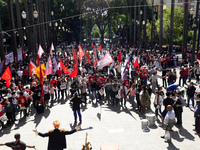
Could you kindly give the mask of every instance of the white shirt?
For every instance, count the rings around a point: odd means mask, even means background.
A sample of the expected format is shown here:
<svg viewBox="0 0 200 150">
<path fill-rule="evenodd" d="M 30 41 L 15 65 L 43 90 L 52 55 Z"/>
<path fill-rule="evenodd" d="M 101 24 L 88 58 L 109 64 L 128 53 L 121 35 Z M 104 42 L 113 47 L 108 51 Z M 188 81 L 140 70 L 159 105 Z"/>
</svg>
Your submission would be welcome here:
<svg viewBox="0 0 200 150">
<path fill-rule="evenodd" d="M 175 114 L 173 110 L 172 111 L 168 111 L 165 117 L 164 122 L 165 125 L 168 125 L 169 120 L 175 119 Z"/>
<path fill-rule="evenodd" d="M 162 106 L 163 100 L 162 96 L 160 94 L 159 97 L 159 104 L 157 104 L 157 96 L 155 96 L 154 103 L 154 104 Z"/>
<path fill-rule="evenodd" d="M 48 85 L 44 85 L 43 84 L 44 94 L 48 94 L 49 93 L 49 89 Z"/>
<path fill-rule="evenodd" d="M 19 77 L 22 77 L 23 73 L 23 71 L 18 70 L 17 73 Z"/>
<path fill-rule="evenodd" d="M 7 95 L 8 98 L 12 97 L 12 95 L 13 94 L 9 93 Z"/>
</svg>

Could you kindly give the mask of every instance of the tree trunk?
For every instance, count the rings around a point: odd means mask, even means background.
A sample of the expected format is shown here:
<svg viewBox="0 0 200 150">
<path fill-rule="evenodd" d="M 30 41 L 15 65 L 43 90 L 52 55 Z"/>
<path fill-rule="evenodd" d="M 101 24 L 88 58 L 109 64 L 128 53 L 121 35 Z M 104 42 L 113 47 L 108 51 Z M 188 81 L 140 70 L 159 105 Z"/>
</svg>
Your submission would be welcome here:
<svg viewBox="0 0 200 150">
<path fill-rule="evenodd" d="M 146 51 L 146 30 L 147 16 L 147 8 L 146 10 L 147 6 L 146 7 L 147 3 L 146 0 L 144 0 L 144 18 L 145 24 L 142 26 L 144 26 L 143 31 L 143 39 L 144 47 L 144 51 Z"/>
<path fill-rule="evenodd" d="M 2 62 L 5 58 L 4 48 L 3 41 L 3 35 L 1 23 L 1 17 L 0 19 L 0 54 L 1 60 Z"/>
<path fill-rule="evenodd" d="M 160 24 L 159 37 L 159 51 L 161 52 L 162 51 L 163 39 L 163 0 L 160 0 Z"/>
<path fill-rule="evenodd" d="M 130 7 L 129 14 L 129 43 L 131 47 L 132 44 L 132 7 Z M 130 0 L 130 6 L 132 6 L 132 0 Z"/>
<path fill-rule="evenodd" d="M 184 9 L 184 16 L 183 20 L 184 18 L 183 22 L 184 20 L 183 25 L 183 37 L 182 52 L 182 58 L 184 58 L 186 54 L 187 50 L 187 37 L 188 31 L 187 33 L 188 29 L 188 0 L 185 0 L 184 5 L 183 3 Z"/>
<path fill-rule="evenodd" d="M 153 48 L 153 37 L 154 39 L 153 35 L 154 23 L 154 0 L 152 0 L 152 15 L 151 13 L 152 17 L 151 28 L 151 51 Z"/>
<path fill-rule="evenodd" d="M 137 21 L 136 23 L 137 15 L 137 11 L 136 10 L 137 6 L 136 8 L 137 4 L 137 2 L 138 1 L 134 0 L 134 7 L 135 5 L 134 10 L 134 44 L 133 42 L 134 46 L 136 46 L 136 42 L 137 34 L 136 35 L 137 31 Z"/>
<path fill-rule="evenodd" d="M 197 22 L 198 24 L 197 20 L 199 16 L 198 17 L 199 7 L 199 3 L 200 1 L 198 0 L 197 1 L 196 12 L 194 25 L 195 23 L 196 25 L 194 28 L 194 33 L 193 42 L 192 55 L 192 63 L 191 61 L 192 66 L 194 66 L 195 56 L 195 47 L 196 41 L 197 27 Z"/>
<path fill-rule="evenodd" d="M 11 48 L 14 54 L 14 56 L 17 56 L 17 44 L 16 40 L 15 27 L 14 18 L 13 11 L 12 0 L 7 0 L 8 6 L 9 20 L 10 26 L 10 30 L 13 30 L 9 33 L 11 33 Z"/>
<path fill-rule="evenodd" d="M 141 15 L 143 14 L 140 14 L 141 8 L 141 1 L 139 0 L 138 3 L 138 12 L 139 22 L 138 35 L 138 48 L 141 48 L 141 25 L 142 27 L 141 20 Z"/>
<path fill-rule="evenodd" d="M 171 14 L 170 25 L 170 29 L 169 44 L 169 54 L 170 52 L 170 55 L 173 50 L 173 41 L 174 27 L 174 12 L 175 0 L 171 0 Z"/>
<path fill-rule="evenodd" d="M 49 21 L 49 17 L 47 17 L 51 14 L 48 12 L 48 0 L 44 0 L 44 9 L 45 7 L 44 11 L 45 17 L 45 22 L 48 22 Z M 46 28 L 46 32 L 44 33 L 46 33 L 46 37 L 47 47 L 46 46 L 47 49 L 47 53 L 50 46 L 49 39 L 50 38 L 49 35 L 49 23 L 47 23 L 45 24 Z"/>
<path fill-rule="evenodd" d="M 23 37 L 22 28 L 21 17 L 20 13 L 21 15 L 20 10 L 19 0 L 15 0 L 16 6 L 17 21 L 17 23 L 19 30 L 18 29 L 19 35 L 19 41 L 18 45 L 20 45 L 20 47 L 23 47 L 22 43 L 23 45 Z"/>
</svg>

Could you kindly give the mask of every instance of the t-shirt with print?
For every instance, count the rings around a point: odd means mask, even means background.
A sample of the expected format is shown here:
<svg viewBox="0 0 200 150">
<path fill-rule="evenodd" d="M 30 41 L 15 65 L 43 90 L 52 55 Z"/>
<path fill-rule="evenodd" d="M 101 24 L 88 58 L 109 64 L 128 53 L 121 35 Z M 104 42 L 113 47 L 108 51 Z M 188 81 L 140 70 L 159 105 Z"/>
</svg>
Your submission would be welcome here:
<svg viewBox="0 0 200 150">
<path fill-rule="evenodd" d="M 26 148 L 26 144 L 25 143 L 20 141 L 15 144 L 14 140 L 13 142 L 9 142 L 5 143 L 5 145 L 12 148 L 12 150 L 25 150 Z"/>
<path fill-rule="evenodd" d="M 18 99 L 18 100 L 21 105 L 21 107 L 25 107 L 26 97 L 24 96 L 20 96 Z"/>
</svg>

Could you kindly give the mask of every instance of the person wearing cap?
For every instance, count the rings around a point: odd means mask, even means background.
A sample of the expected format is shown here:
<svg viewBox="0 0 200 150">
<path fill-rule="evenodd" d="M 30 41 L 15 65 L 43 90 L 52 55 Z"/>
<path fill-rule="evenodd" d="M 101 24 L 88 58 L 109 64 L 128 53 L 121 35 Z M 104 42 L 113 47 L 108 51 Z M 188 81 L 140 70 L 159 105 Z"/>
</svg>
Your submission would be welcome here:
<svg viewBox="0 0 200 150">
<path fill-rule="evenodd" d="M 187 90 L 187 95 L 188 97 L 187 102 L 188 100 L 187 105 L 188 108 L 189 106 L 190 100 L 191 98 L 193 108 L 194 106 L 194 97 L 196 89 L 193 84 L 193 82 L 190 82 L 190 84 Z"/>
<path fill-rule="evenodd" d="M 16 140 L 12 142 L 0 143 L 0 146 L 4 146 L 4 145 L 13 149 L 14 150 L 24 150 L 27 148 L 25 147 L 37 149 L 35 147 L 35 145 L 31 146 L 24 143 L 25 142 L 20 141 L 20 134 L 18 133 L 14 135 L 14 137 Z"/>
<path fill-rule="evenodd" d="M 71 130 L 72 131 L 67 131 L 64 129 L 59 129 L 60 125 L 60 122 L 57 120 L 53 122 L 54 129 L 53 130 L 49 130 L 47 133 L 42 133 L 37 131 L 37 129 L 36 129 L 32 131 L 36 133 L 35 134 L 40 136 L 43 137 L 49 137 L 48 146 L 47 150 L 62 150 L 66 148 L 67 148 L 66 140 L 65 135 L 73 134 L 74 133 L 80 129 L 80 126 L 76 126 L 75 129 Z"/>
</svg>

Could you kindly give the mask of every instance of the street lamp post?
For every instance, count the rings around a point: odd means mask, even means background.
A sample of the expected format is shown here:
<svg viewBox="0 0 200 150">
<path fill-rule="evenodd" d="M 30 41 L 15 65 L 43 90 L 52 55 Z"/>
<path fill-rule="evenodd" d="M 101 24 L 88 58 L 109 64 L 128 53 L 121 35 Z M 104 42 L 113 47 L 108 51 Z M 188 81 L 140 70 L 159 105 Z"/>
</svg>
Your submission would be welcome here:
<svg viewBox="0 0 200 150">
<path fill-rule="evenodd" d="M 141 44 L 142 42 L 141 43 L 142 39 L 141 31 L 142 27 L 142 23 L 141 20 L 143 19 L 141 19 L 143 12 L 144 11 L 140 10 L 139 18 L 139 22 L 138 35 L 139 38 L 138 43 L 138 47 L 141 51 Z"/>
<path fill-rule="evenodd" d="M 37 30 L 37 26 L 38 28 L 37 24 L 38 12 L 35 10 L 33 13 L 34 18 L 35 22 L 34 20 L 35 23 L 34 30 L 35 35 L 33 36 L 35 36 L 34 41 L 34 45 L 35 43 L 34 47 L 37 49 L 39 47 L 38 40 L 38 36 L 37 32 L 38 34 Z M 33 54 L 34 60 L 36 59 L 36 52 L 35 50 Z"/>
</svg>

